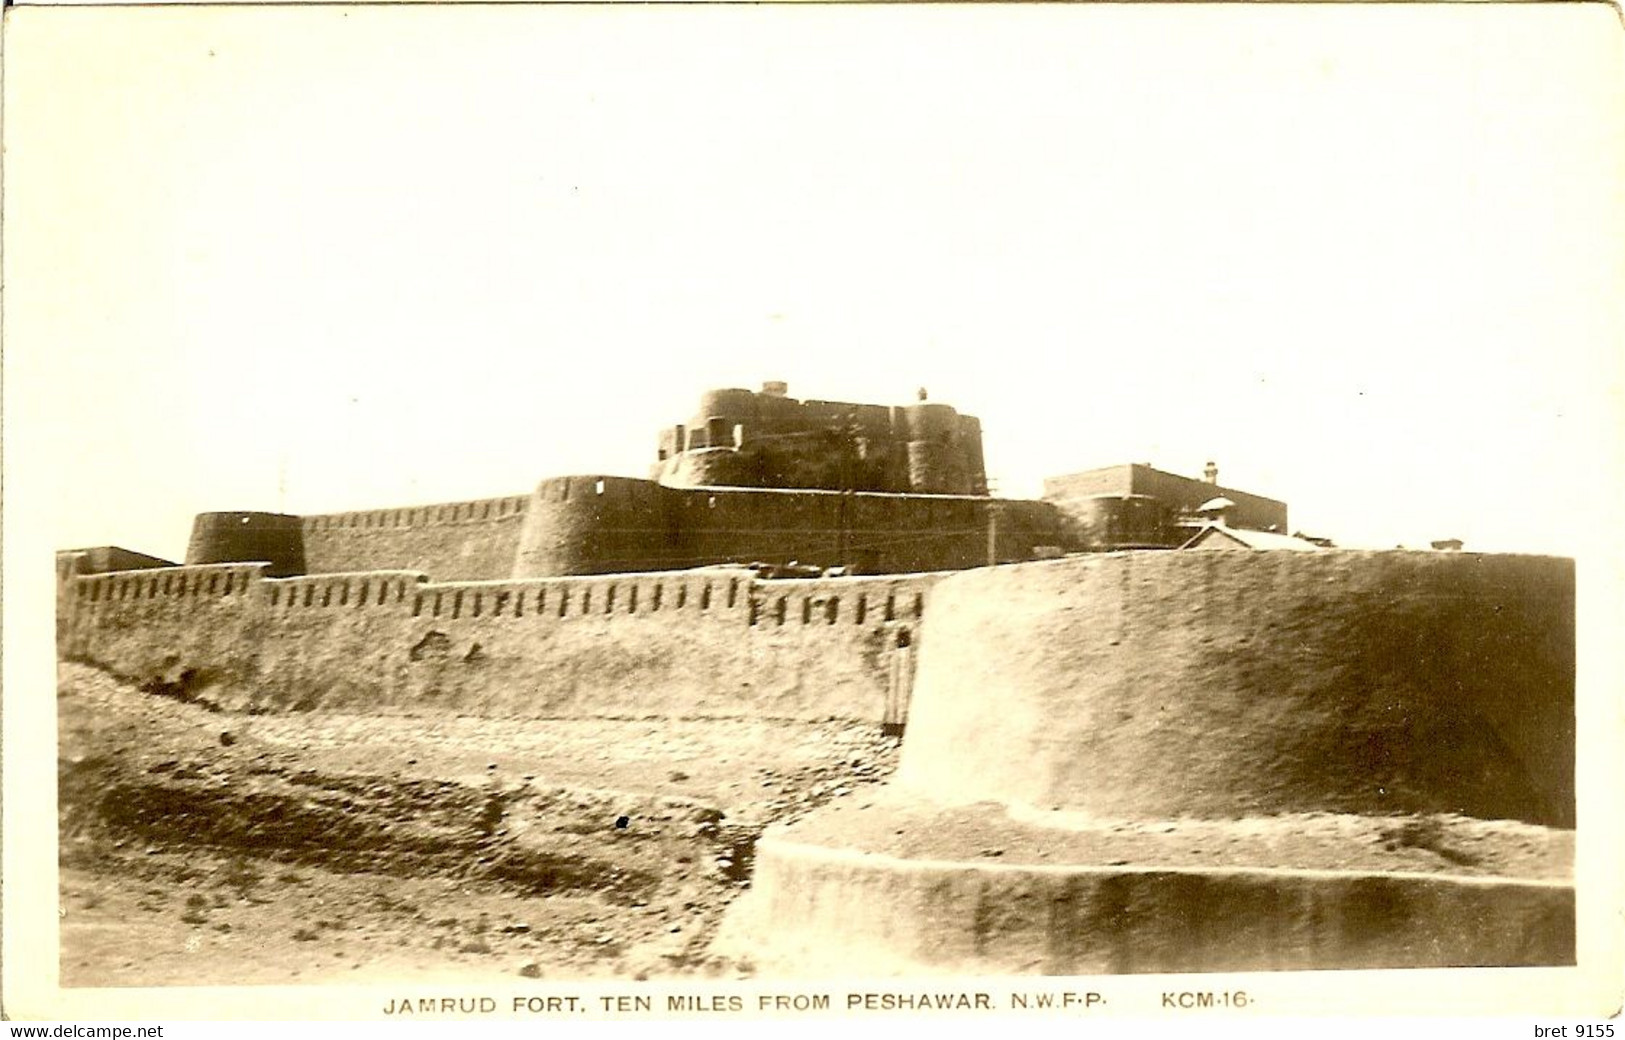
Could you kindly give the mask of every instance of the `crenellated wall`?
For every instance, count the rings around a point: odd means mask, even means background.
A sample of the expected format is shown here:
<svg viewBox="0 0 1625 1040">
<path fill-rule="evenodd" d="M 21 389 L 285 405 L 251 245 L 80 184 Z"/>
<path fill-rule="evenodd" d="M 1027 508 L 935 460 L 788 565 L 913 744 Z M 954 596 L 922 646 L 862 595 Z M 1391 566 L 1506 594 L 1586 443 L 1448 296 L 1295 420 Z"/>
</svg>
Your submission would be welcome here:
<svg viewBox="0 0 1625 1040">
<path fill-rule="evenodd" d="M 225 564 L 150 569 L 74 577 L 62 600 L 67 615 L 59 618 L 59 656 L 88 661 L 137 681 L 190 682 L 202 685 L 251 683 L 255 675 L 259 644 L 264 634 L 259 595 L 264 585 L 265 564 Z"/>
<path fill-rule="evenodd" d="M 406 571 L 325 574 L 265 582 L 259 592 L 261 623 L 255 681 L 234 706 L 299 711 L 320 709 L 353 710 L 371 705 L 402 704 L 406 687 L 404 662 L 396 651 L 418 589 L 427 581 L 424 574 Z"/>
<path fill-rule="evenodd" d="M 477 581 L 668 570 L 725 563 L 800 563 L 826 567 L 844 566 L 865 574 L 915 573 L 1032 559 L 1038 546 L 1069 546 L 1068 521 L 1056 507 L 1044 501 L 1004 500 L 977 495 L 909 494 L 809 489 L 718 487 L 682 488 L 613 475 L 589 474 L 547 478 L 528 496 L 299 517 L 249 512 L 200 514 L 195 520 L 187 563 L 266 562 L 272 577 L 409 569 L 440 580 Z M 918 460 L 928 469 L 942 461 L 928 452 Z M 928 433 L 938 413 L 921 412 Z"/>
<path fill-rule="evenodd" d="M 69 579 L 60 653 L 141 681 L 181 682 L 228 708 L 281 711 L 371 711 L 541 717 L 686 715 L 856 719 L 900 723 L 905 715 L 916 636 L 930 589 L 943 575 L 766 582 L 735 568 L 507 581 L 435 582 L 411 571 L 335 573 L 283 579 L 264 579 L 262 566 L 190 567 Z"/>
<path fill-rule="evenodd" d="M 306 516 L 301 518 L 305 567 L 308 573 L 340 573 L 408 567 L 445 579 L 470 580 L 505 578 L 512 574 L 522 519 L 529 499 L 522 495 L 455 503 Z"/>
<path fill-rule="evenodd" d="M 801 563 L 822 566 L 851 565 L 865 574 L 914 573 L 986 565 L 991 555 L 1000 562 L 1032 558 L 1037 546 L 1064 545 L 1067 537 L 1060 513 L 1048 503 L 947 495 L 933 496 L 811 490 L 665 487 L 645 481 L 603 476 L 575 476 L 545 480 L 529 500 L 513 574 L 520 577 L 655 570 L 731 562 Z"/>
</svg>

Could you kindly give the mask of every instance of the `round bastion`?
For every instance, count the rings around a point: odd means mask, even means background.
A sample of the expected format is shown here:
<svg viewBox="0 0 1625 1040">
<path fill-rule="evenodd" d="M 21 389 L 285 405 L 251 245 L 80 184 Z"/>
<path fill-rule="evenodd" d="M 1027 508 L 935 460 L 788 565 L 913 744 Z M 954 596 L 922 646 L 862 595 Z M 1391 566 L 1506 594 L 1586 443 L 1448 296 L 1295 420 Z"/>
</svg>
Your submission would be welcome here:
<svg viewBox="0 0 1625 1040">
<path fill-rule="evenodd" d="M 1393 551 L 1108 552 L 969 571 L 935 585 L 921 632 L 919 666 L 899 770 L 889 787 L 861 804 L 838 804 L 762 836 L 752 891 L 732 912 L 724 937 L 779 970 L 1049 974 L 1573 964 L 1574 690 L 1574 563 L 1551 557 Z"/>
<path fill-rule="evenodd" d="M 1573 564 L 1565 559 L 1430 552 L 1172 552 L 1115 553 L 970 572 L 938 585 L 933 598 L 897 783 L 926 797 L 949 802 L 995 801 L 1123 818 L 1227 818 L 1294 812 L 1435 812 L 1573 827 Z"/>
<path fill-rule="evenodd" d="M 276 578 L 304 575 L 306 567 L 302 523 L 300 516 L 261 512 L 209 512 L 196 515 L 184 560 L 188 566 L 210 564 L 244 562 L 265 562 L 270 564 L 265 575 Z"/>
</svg>

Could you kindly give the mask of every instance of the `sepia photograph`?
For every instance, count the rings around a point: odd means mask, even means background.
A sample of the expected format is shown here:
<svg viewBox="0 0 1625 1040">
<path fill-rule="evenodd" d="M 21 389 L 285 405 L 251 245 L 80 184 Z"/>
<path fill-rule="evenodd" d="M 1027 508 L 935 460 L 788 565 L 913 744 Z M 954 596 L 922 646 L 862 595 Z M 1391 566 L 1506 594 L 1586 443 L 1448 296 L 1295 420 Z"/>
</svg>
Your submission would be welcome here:
<svg viewBox="0 0 1625 1040">
<path fill-rule="evenodd" d="M 1622 1003 L 1620 550 L 1612 530 L 1625 508 L 1625 53 L 1617 8 L 1602 4 L 445 5 L 11 6 L 4 33 L 5 1000 L 8 1017 L 554 1021 L 943 1012 L 1044 1015 L 1514 1014 L 1600 1024 Z"/>
</svg>

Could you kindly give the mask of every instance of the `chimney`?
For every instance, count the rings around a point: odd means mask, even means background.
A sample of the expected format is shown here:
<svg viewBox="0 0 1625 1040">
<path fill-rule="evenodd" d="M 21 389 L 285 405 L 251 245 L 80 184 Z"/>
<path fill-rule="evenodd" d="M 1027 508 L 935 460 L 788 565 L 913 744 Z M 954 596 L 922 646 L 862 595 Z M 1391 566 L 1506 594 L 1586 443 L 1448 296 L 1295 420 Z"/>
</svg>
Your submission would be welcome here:
<svg viewBox="0 0 1625 1040">
<path fill-rule="evenodd" d="M 1203 472 L 1203 478 L 1205 482 L 1211 485 L 1217 485 L 1218 477 L 1218 468 L 1215 462 L 1211 460 L 1207 462 Z"/>
<path fill-rule="evenodd" d="M 788 386 L 787 382 L 781 381 L 765 381 L 762 383 L 761 394 L 764 396 L 783 398 L 787 396 L 788 390 Z"/>
</svg>

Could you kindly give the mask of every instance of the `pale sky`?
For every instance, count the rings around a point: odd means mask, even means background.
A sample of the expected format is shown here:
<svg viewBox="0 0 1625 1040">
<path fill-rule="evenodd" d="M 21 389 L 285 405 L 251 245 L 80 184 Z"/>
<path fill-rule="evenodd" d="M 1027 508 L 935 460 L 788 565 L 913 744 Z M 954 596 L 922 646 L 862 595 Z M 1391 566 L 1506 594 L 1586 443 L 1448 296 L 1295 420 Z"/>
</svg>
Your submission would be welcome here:
<svg viewBox="0 0 1625 1040">
<path fill-rule="evenodd" d="M 1569 553 L 1620 515 L 1625 185 L 1619 24 L 1606 5 L 1565 6 L 415 8 L 14 10 L 5 67 L 6 474 L 9 505 L 41 521 L 57 547 L 113 543 L 179 560 L 194 512 L 237 509 L 325 512 L 522 493 L 550 474 L 647 474 L 660 427 L 686 419 L 704 387 L 787 379 L 793 396 L 901 403 L 918 387 L 983 419 L 989 471 L 1006 495 L 1037 495 L 1042 476 L 1137 460 L 1193 477 L 1213 457 L 1226 484 L 1288 501 L 1294 527 L 1371 547 L 1457 536 L 1476 549 Z"/>
</svg>

